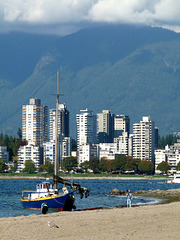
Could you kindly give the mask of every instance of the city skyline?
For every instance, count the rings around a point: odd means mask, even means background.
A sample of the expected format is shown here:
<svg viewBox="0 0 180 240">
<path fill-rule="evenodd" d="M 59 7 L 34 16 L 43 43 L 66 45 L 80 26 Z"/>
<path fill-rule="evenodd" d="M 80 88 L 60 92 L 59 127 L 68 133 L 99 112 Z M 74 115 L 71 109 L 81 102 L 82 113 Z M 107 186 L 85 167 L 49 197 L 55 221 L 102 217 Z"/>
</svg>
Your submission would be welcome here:
<svg viewBox="0 0 180 240">
<path fill-rule="evenodd" d="M 93 114 L 93 110 L 90 110 L 87 108 L 79 110 L 81 113 L 85 113 L 88 117 L 88 115 L 92 115 L 96 116 L 94 120 L 97 124 L 96 129 L 96 134 L 98 134 L 98 132 L 102 132 L 107 133 L 107 131 L 113 131 L 115 135 L 115 137 L 117 137 L 122 134 L 122 130 L 128 133 L 128 135 L 133 133 L 130 126 L 130 116 L 122 114 L 115 114 L 111 112 L 111 110 L 104 109 L 103 108 L 101 113 L 97 113 Z M 50 110 L 48 106 L 41 105 L 41 100 L 37 98 L 32 98 L 30 99 L 29 100 L 29 105 L 22 105 L 22 129 L 25 124 L 25 120 L 24 122 L 26 112 L 25 111 L 26 106 L 31 106 L 36 105 L 46 109 L 46 111 L 45 109 L 46 114 L 42 116 L 46 116 L 46 121 L 45 119 L 46 125 L 46 142 L 47 140 L 47 131 L 49 136 L 48 140 L 54 140 L 55 126 L 55 115 L 56 109 L 51 108 Z M 66 104 L 59 103 L 59 110 L 58 125 L 59 131 L 58 129 L 59 134 L 63 134 L 66 138 L 70 136 L 69 121 L 70 123 L 70 112 L 67 110 L 68 108 Z M 110 130 L 108 130 L 108 124 L 113 125 L 109 121 L 107 117 L 109 114 L 112 118 L 114 127 Z M 102 126 L 98 130 L 98 122 L 100 121 Z M 79 117 L 80 116 L 77 112 L 75 117 L 77 122 L 77 116 Z M 31 114 L 35 110 L 30 110 L 30 114 L 29 112 L 28 115 Z M 101 120 L 98 120 L 98 115 L 101 116 Z M 160 128 L 156 127 L 158 130 L 158 135 L 159 133 L 159 129 Z M 49 116 L 47 122 L 47 115 Z M 132 126 L 137 123 L 131 123 L 133 125 Z M 48 125 L 48 131 L 47 130 L 47 123 Z M 144 116 L 140 116 L 140 120 L 142 117 Z M 146 117 L 150 118 L 150 115 Z M 103 131 L 101 130 L 104 129 Z"/>
<path fill-rule="evenodd" d="M 145 160 L 152 162 L 155 168 L 163 161 L 168 162 L 172 171 L 173 171 L 180 160 L 180 145 L 179 141 L 171 146 L 166 146 L 164 150 L 160 149 L 155 149 L 158 137 L 158 130 L 155 126 L 155 123 L 150 116 L 143 116 L 141 122 L 133 124 L 133 134 L 129 133 L 130 118 L 126 115 L 113 115 L 110 110 L 102 110 L 102 113 L 93 116 L 93 111 L 86 109 L 84 110 L 80 110 L 80 114 L 76 114 L 77 126 L 77 157 L 79 165 L 86 161 L 90 161 L 91 158 L 97 158 L 101 161 L 103 159 L 113 160 L 120 156 L 131 156 L 136 159 Z M 29 134 L 26 135 L 24 131 L 24 137 L 27 136 L 27 145 L 20 146 L 18 150 L 18 171 L 22 171 L 24 167 L 25 162 L 32 159 L 36 168 L 45 163 L 47 157 L 53 164 L 55 157 L 55 139 L 51 138 L 49 142 L 46 140 L 40 142 L 38 137 L 29 138 Z M 35 137 L 41 128 L 39 124 L 47 121 L 47 114 L 44 115 L 44 108 L 46 108 L 46 114 L 48 107 L 41 105 L 41 100 L 36 98 L 35 99 L 31 98 L 28 105 L 22 105 L 22 117 L 27 126 L 24 130 L 27 129 L 29 133 L 32 128 Z M 61 166 L 62 159 L 71 156 L 71 138 L 63 135 L 63 133 L 59 133 L 58 150 L 59 154 L 58 161 Z M 99 132 L 107 134 L 109 130 L 113 131 L 113 135 L 118 130 L 119 136 L 114 137 L 111 141 L 103 142 L 105 141 L 99 142 L 98 134 Z M 3 148 L 0 152 L 6 159 L 6 163 L 8 160 L 8 155 L 7 148 Z M 66 109 L 66 105 L 59 105 L 59 111 Z M 111 128 L 112 123 L 117 126 L 115 128 Z M 35 122 L 31 120 L 35 118 Z M 69 119 L 67 125 L 69 127 Z M 61 125 L 61 121 L 59 121 L 59 125 Z M 30 105 L 30 110 L 27 109 Z M 59 118 L 62 118 L 59 113 Z M 41 120 L 40 123 L 37 119 Z"/>
</svg>

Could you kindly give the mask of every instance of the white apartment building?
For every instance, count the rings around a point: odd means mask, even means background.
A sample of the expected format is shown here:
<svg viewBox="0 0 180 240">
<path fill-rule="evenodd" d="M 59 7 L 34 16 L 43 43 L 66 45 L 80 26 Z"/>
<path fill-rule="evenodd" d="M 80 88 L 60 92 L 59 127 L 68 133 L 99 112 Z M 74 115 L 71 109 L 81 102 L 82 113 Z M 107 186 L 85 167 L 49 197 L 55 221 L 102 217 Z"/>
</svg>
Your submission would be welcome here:
<svg viewBox="0 0 180 240">
<path fill-rule="evenodd" d="M 175 171 L 176 169 L 176 167 L 180 160 L 180 149 L 176 148 L 178 147 L 176 146 L 180 144 L 174 144 L 174 145 L 169 147 L 168 145 L 164 148 L 166 149 L 159 149 L 155 150 L 155 168 L 156 172 L 160 172 L 157 170 L 156 171 L 157 166 L 163 161 L 167 162 L 169 165 L 171 169 L 171 171 Z"/>
<path fill-rule="evenodd" d="M 123 132 L 127 132 L 129 136 L 130 132 L 130 120 L 129 116 L 123 115 L 116 115 L 114 118 L 114 136 L 117 137 L 123 134 L 121 133 Z"/>
<path fill-rule="evenodd" d="M 174 171 L 176 167 L 180 160 L 180 139 L 177 139 L 177 143 L 174 143 L 174 145 L 171 145 L 170 148 L 170 152 L 168 156 L 167 155 L 167 160 L 170 166 Z"/>
<path fill-rule="evenodd" d="M 58 144 L 58 158 L 57 160 L 59 164 L 60 167 L 62 162 L 63 158 L 71 156 L 71 141 L 70 137 L 66 137 L 61 139 L 60 140 Z M 43 144 L 44 158 L 44 163 L 47 158 L 48 158 L 52 164 L 55 162 L 55 140 L 51 140 L 50 142 L 47 142 Z"/>
<path fill-rule="evenodd" d="M 102 158 L 106 158 L 112 160 L 114 160 L 118 154 L 117 155 L 116 148 L 116 144 L 114 143 L 99 143 L 98 146 L 98 159 L 101 160 Z"/>
<path fill-rule="evenodd" d="M 176 170 L 176 167 L 180 160 L 180 152 L 179 150 L 175 150 L 175 151 L 170 150 L 170 151 L 167 155 L 167 161 L 169 165 L 171 168 L 171 170 Z"/>
<path fill-rule="evenodd" d="M 131 134 L 128 138 L 126 133 L 124 131 L 123 135 L 118 138 L 116 138 L 114 139 L 114 143 L 106 143 L 92 144 L 88 144 L 80 145 L 79 148 L 78 160 L 79 164 L 83 163 L 85 161 L 89 161 L 92 157 L 96 157 L 100 160 L 103 158 L 111 159 L 112 160 L 119 156 L 125 155 L 126 156 L 132 156 L 132 136 Z"/>
<path fill-rule="evenodd" d="M 159 173 L 158 172 L 160 171 L 156 170 L 158 165 L 162 162 L 164 161 L 167 162 L 166 150 L 162 149 L 156 149 L 155 152 L 155 172 Z"/>
<path fill-rule="evenodd" d="M 110 110 L 102 110 L 102 113 L 98 113 L 97 116 L 97 137 L 98 143 L 111 143 L 113 142 L 114 134 L 114 114 L 112 114 Z"/>
<path fill-rule="evenodd" d="M 128 156 L 132 156 L 132 142 L 133 140 L 132 135 L 129 135 L 129 137 L 127 132 L 123 132 L 122 134 L 123 135 L 116 138 L 114 138 L 114 142 L 116 145 L 116 153 Z"/>
<path fill-rule="evenodd" d="M 35 145 L 32 141 L 31 143 L 28 143 L 28 145 L 22 146 L 18 149 L 18 171 L 22 171 L 25 166 L 25 161 L 30 160 L 32 160 L 34 163 L 36 168 L 38 168 L 42 163 L 43 165 L 42 153 L 42 149 L 39 145 Z"/>
<path fill-rule="evenodd" d="M 87 145 L 80 145 L 79 148 L 78 159 L 78 163 L 79 165 L 84 162 L 87 161 L 89 161 L 91 157 L 91 152 L 90 154 L 91 150 L 90 152 L 91 148 L 91 145 L 89 144 L 85 144 Z"/>
<path fill-rule="evenodd" d="M 69 137 L 69 112 L 65 104 L 59 104 L 58 107 L 58 135 L 61 135 L 65 137 Z M 56 120 L 55 122 L 56 114 L 56 109 L 50 109 L 49 114 L 49 123 L 50 121 L 49 128 L 49 139 L 51 140 L 55 140 L 55 128 Z"/>
<path fill-rule="evenodd" d="M 52 164 L 55 162 L 55 141 L 52 140 L 43 144 L 43 152 L 44 152 L 43 157 L 43 161 L 45 164 L 45 160 L 48 159 L 49 159 Z M 57 159 L 58 163 L 60 160 L 61 159 Z M 60 147 L 57 148 L 60 149 Z"/>
<path fill-rule="evenodd" d="M 6 164 L 9 163 L 9 152 L 7 150 L 7 146 L 0 146 L 0 158 L 2 158 L 5 164 L 6 162 Z"/>
<path fill-rule="evenodd" d="M 70 157 L 71 155 L 71 138 L 69 137 L 64 137 L 60 142 L 60 158 L 61 160 L 67 157 Z"/>
<path fill-rule="evenodd" d="M 96 157 L 97 157 L 97 145 L 95 144 L 86 144 L 84 145 L 80 145 L 79 147 L 78 162 L 79 165 L 84 162 L 87 161 L 89 161 L 91 158 Z"/>
<path fill-rule="evenodd" d="M 30 99 L 29 105 L 23 105 L 22 108 L 22 139 L 25 140 L 32 142 L 34 142 L 36 144 L 44 144 L 42 143 L 48 141 L 48 107 L 46 106 L 42 106 L 41 104 L 41 100 L 35 98 L 36 99 L 31 98 L 33 99 Z"/>
<path fill-rule="evenodd" d="M 135 158 L 139 158 L 142 160 L 151 160 L 153 163 L 154 165 L 154 159 L 155 141 L 155 124 L 153 120 L 148 116 L 149 117 L 142 117 L 142 121 L 139 122 L 141 123 L 137 123 L 133 124 L 133 157 Z"/>
<path fill-rule="evenodd" d="M 90 111 L 87 109 L 83 110 L 81 110 L 81 113 L 76 115 L 77 129 L 77 149 L 79 149 L 79 146 L 82 145 L 91 144 L 96 143 L 96 116 L 92 114 L 92 111 Z"/>
</svg>

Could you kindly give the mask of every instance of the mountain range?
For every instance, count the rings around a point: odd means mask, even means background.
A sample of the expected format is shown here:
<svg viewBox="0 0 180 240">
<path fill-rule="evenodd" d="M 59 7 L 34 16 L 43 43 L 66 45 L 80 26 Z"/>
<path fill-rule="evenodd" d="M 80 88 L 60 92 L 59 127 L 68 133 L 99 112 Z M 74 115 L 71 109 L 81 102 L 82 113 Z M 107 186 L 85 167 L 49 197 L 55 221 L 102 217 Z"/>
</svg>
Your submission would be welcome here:
<svg viewBox="0 0 180 240">
<path fill-rule="evenodd" d="M 180 121 L 180 97 L 179 93 L 180 87 L 180 34 L 164 29 L 139 26 L 121 25 L 110 25 L 85 29 L 67 36 L 62 37 L 51 35 L 38 35 L 15 32 L 0 35 L 0 131 L 7 134 L 16 135 L 17 129 L 21 128 L 22 104 L 28 104 L 30 98 L 41 98 L 42 105 L 46 105 L 50 108 L 55 108 L 56 95 L 57 89 L 57 71 L 60 71 L 60 93 L 64 94 L 60 98 L 60 102 L 66 104 L 70 114 L 70 128 L 71 136 L 75 137 L 76 127 L 76 115 L 80 110 L 88 108 L 95 114 L 104 110 L 110 110 L 115 114 L 120 114 L 129 115 L 131 120 L 131 128 L 133 123 L 139 122 L 143 116 L 150 116 L 155 121 L 155 125 L 159 128 L 160 135 L 165 135 L 171 133 L 180 131 L 179 123 Z"/>
</svg>

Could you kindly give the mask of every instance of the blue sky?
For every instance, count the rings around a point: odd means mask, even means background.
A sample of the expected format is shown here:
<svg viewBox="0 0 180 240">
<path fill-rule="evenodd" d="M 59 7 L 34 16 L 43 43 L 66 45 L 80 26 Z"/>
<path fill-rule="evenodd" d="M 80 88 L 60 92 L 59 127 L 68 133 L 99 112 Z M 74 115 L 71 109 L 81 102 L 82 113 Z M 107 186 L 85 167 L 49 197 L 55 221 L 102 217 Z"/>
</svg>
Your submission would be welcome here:
<svg viewBox="0 0 180 240">
<path fill-rule="evenodd" d="M 19 31 L 35 33 L 66 35 L 76 31 L 80 29 L 88 27 L 92 25 L 105 24 L 134 24 L 167 28 L 180 33 L 180 0 L 0 0 L 0 32 Z"/>
</svg>

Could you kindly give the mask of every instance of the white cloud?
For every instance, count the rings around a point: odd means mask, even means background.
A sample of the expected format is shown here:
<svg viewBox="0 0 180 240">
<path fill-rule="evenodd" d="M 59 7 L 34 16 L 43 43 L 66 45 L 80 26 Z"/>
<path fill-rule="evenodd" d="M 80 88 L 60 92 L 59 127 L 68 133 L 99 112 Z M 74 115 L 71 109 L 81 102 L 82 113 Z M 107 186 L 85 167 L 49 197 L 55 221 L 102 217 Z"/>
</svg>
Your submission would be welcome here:
<svg viewBox="0 0 180 240">
<path fill-rule="evenodd" d="M 146 25 L 167 27 L 176 31 L 180 31 L 180 0 L 0 0 L 0 29 L 2 30 L 26 29 L 26 31 L 32 31 L 37 29 L 42 30 L 45 32 L 51 30 L 51 34 L 53 31 L 57 34 L 58 30 L 67 28 L 67 32 L 71 32 L 71 29 L 78 29 L 93 23 L 123 23 L 142 24 Z"/>
<path fill-rule="evenodd" d="M 180 1 L 178 0 L 121 0 L 102 0 L 95 4 L 92 8 L 89 13 L 89 18 L 95 21 L 112 22 L 116 23 L 117 22 L 135 23 L 150 24 L 158 22 L 167 23 L 175 22 L 180 24 Z"/>
<path fill-rule="evenodd" d="M 92 0 L 36 0 L 0 0 L 1 15 L 3 13 L 3 22 L 14 22 L 39 23 L 44 24 L 55 23 L 68 23 L 73 21 L 77 22 L 82 21 L 92 5 L 98 1 Z M 3 3 L 1 6 L 1 2 Z"/>
</svg>

